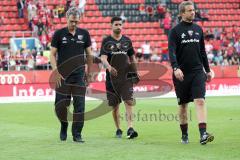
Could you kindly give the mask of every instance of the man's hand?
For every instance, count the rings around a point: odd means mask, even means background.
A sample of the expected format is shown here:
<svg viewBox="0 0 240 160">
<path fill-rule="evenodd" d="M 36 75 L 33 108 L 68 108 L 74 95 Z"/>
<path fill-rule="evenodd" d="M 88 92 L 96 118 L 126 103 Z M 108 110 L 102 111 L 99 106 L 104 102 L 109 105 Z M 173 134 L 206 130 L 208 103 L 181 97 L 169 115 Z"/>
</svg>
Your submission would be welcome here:
<svg viewBox="0 0 240 160">
<path fill-rule="evenodd" d="M 207 78 L 206 82 L 210 82 L 212 80 L 213 76 L 212 77 L 212 72 L 210 71 L 211 72 L 206 73 Z"/>
<path fill-rule="evenodd" d="M 108 70 L 112 75 L 116 77 L 117 75 L 117 71 L 114 67 L 110 66 L 107 68 Z"/>
<path fill-rule="evenodd" d="M 174 75 L 178 80 L 183 81 L 184 79 L 184 75 L 182 71 L 180 71 L 182 70 L 178 68 L 174 71 Z"/>
<path fill-rule="evenodd" d="M 59 73 L 57 69 L 55 69 L 54 73 L 55 71 L 55 83 L 57 88 L 59 88 L 61 85 L 61 80 L 64 80 L 63 76 Z"/>
<path fill-rule="evenodd" d="M 89 86 L 90 83 L 94 81 L 94 79 L 92 78 L 94 78 L 92 74 L 90 73 L 86 73 L 85 76 L 85 85 L 88 86 Z"/>
</svg>

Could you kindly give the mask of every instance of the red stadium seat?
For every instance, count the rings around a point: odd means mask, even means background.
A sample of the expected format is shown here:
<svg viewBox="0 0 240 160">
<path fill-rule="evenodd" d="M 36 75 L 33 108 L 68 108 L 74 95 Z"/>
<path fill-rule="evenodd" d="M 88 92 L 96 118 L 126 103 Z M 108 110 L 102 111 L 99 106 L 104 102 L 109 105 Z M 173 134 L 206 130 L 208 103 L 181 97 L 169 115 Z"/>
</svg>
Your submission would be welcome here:
<svg viewBox="0 0 240 160">
<path fill-rule="evenodd" d="M 10 24 L 10 19 L 5 18 L 3 22 L 3 23 L 7 25 Z"/>
<path fill-rule="evenodd" d="M 18 24 L 23 24 L 24 22 L 24 18 L 17 18 L 19 19 L 14 19 L 16 20 Z"/>
<path fill-rule="evenodd" d="M 9 44 L 9 38 L 5 38 L 1 39 L 0 43 L 3 44 Z"/>
<path fill-rule="evenodd" d="M 61 22 L 59 18 L 54 18 L 53 21 L 54 24 L 60 24 L 60 22 Z"/>
</svg>

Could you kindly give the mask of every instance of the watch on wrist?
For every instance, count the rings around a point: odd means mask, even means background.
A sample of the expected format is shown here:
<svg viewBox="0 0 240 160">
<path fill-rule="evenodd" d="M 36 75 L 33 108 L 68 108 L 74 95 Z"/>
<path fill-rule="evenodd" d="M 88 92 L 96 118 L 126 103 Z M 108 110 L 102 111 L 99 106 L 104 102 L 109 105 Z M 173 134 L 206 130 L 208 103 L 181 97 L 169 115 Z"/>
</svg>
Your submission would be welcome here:
<svg viewBox="0 0 240 160">
<path fill-rule="evenodd" d="M 174 66 L 173 71 L 175 71 L 179 68 L 175 67 Z"/>
</svg>

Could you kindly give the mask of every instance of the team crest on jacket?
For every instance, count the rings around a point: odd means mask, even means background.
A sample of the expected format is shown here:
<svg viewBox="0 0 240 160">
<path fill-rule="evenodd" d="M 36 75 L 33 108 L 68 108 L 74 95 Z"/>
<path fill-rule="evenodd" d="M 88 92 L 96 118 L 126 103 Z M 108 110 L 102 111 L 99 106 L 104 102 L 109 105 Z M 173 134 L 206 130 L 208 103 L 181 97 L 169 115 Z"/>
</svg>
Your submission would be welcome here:
<svg viewBox="0 0 240 160">
<path fill-rule="evenodd" d="M 83 35 L 78 35 L 78 39 L 81 40 L 83 39 Z"/>
<path fill-rule="evenodd" d="M 193 31 L 191 30 L 188 31 L 189 36 L 192 36 L 193 35 Z"/>
<path fill-rule="evenodd" d="M 119 50 L 121 47 L 121 43 L 117 43 L 116 45 Z"/>
</svg>

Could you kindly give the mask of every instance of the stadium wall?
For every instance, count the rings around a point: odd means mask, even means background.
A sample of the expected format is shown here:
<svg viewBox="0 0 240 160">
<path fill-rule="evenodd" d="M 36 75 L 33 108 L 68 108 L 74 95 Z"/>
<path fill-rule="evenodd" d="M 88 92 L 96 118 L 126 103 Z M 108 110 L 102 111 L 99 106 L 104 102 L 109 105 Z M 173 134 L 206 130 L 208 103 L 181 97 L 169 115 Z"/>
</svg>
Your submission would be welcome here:
<svg viewBox="0 0 240 160">
<path fill-rule="evenodd" d="M 26 71 L 18 72 L 13 71 L 9 72 L 0 72 L 0 103 L 21 102 L 53 101 L 54 99 L 55 91 L 49 82 L 50 81 L 51 71 Z M 214 66 L 210 68 L 214 74 L 214 78 L 211 82 L 206 84 L 207 96 L 225 96 L 240 95 L 240 66 Z M 136 96 L 136 98 L 162 98 L 175 97 L 174 89 L 171 78 L 172 72 L 170 68 L 158 79 L 151 80 L 147 79 L 142 79 L 142 83 L 134 87 L 135 93 L 144 93 L 140 96 Z M 105 91 L 105 73 L 106 72 L 102 71 L 95 74 L 94 82 L 89 85 L 88 90 L 88 94 L 87 100 L 98 99 L 100 96 L 94 96 L 98 93 L 104 95 Z M 141 78 L 146 72 L 140 72 Z M 153 92 L 156 94 L 148 94 Z"/>
</svg>

